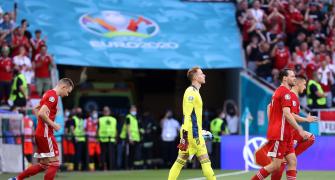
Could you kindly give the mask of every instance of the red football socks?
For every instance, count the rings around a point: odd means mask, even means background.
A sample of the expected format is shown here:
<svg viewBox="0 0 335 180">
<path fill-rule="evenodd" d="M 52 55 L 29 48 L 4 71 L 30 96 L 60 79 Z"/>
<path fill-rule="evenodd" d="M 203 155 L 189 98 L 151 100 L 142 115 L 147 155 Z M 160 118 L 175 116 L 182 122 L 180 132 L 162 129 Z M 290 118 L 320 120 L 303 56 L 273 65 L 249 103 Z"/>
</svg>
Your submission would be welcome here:
<svg viewBox="0 0 335 180">
<path fill-rule="evenodd" d="M 59 161 L 53 161 L 55 162 L 51 162 L 50 161 L 49 166 L 45 174 L 44 179 L 45 180 L 54 180 L 55 177 L 60 165 L 59 166 Z"/>
<path fill-rule="evenodd" d="M 296 170 L 287 170 L 286 172 L 287 180 L 296 180 Z"/>
<path fill-rule="evenodd" d="M 28 177 L 36 175 L 36 174 L 45 170 L 47 166 L 43 164 L 39 164 L 41 163 L 37 164 L 31 166 L 17 176 L 17 179 L 19 180 L 23 180 L 24 178 L 28 178 Z"/>
<path fill-rule="evenodd" d="M 251 180 L 262 180 L 266 178 L 269 174 L 263 167 L 262 169 L 260 169 L 254 177 L 253 176 Z"/>
</svg>

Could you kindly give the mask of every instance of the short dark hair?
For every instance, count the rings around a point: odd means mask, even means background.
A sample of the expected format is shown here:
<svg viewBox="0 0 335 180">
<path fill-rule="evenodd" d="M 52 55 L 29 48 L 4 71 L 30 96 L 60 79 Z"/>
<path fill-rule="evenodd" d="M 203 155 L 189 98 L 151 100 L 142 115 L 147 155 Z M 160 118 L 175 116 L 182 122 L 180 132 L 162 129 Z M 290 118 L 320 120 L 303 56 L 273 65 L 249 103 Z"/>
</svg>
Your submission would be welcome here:
<svg viewBox="0 0 335 180">
<path fill-rule="evenodd" d="M 293 71 L 294 70 L 287 68 L 282 69 L 279 73 L 278 79 L 281 83 L 283 80 L 283 78 L 288 76 L 289 72 L 289 71 Z"/>
<path fill-rule="evenodd" d="M 296 75 L 296 79 L 303 80 L 307 81 L 307 80 L 306 76 L 302 75 L 298 75 L 297 77 Z"/>
<path fill-rule="evenodd" d="M 187 73 L 187 78 L 191 81 L 192 81 L 194 76 L 198 70 L 199 69 L 201 68 L 199 66 L 195 66 L 195 67 L 190 68 Z"/>
<path fill-rule="evenodd" d="M 67 85 L 68 86 L 72 86 L 70 87 L 74 88 L 74 84 L 72 80 L 68 78 L 63 78 L 59 80 L 59 83 L 63 83 Z"/>
<path fill-rule="evenodd" d="M 41 33 L 43 32 L 39 29 L 37 29 L 36 31 L 35 29 L 35 34 L 40 33 Z"/>
</svg>

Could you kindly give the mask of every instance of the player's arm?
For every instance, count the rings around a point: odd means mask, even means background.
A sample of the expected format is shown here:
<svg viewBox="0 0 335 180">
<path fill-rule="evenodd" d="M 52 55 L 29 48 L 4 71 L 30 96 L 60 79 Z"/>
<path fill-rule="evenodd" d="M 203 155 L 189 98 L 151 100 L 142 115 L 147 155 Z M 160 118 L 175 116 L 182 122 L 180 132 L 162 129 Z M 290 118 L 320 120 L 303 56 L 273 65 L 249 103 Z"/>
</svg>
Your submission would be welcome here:
<svg viewBox="0 0 335 180">
<path fill-rule="evenodd" d="M 191 115 L 194 108 L 195 95 L 192 91 L 188 91 L 185 98 L 184 99 L 185 102 L 183 103 L 183 107 L 184 123 L 186 124 L 191 123 L 192 119 L 191 121 Z"/>
<path fill-rule="evenodd" d="M 57 131 L 60 129 L 60 126 L 52 121 L 48 116 L 48 115 L 50 112 L 49 108 L 45 105 L 43 105 L 39 110 L 37 115 L 48 125 L 50 126 Z"/>
<path fill-rule="evenodd" d="M 285 118 L 290 124 L 294 129 L 298 130 L 299 134 L 303 137 L 307 139 L 308 137 L 308 135 L 304 132 L 303 128 L 298 125 L 294 117 L 290 111 L 290 107 L 283 107 L 283 113 L 285 117 Z"/>
<path fill-rule="evenodd" d="M 292 114 L 297 122 L 312 122 L 317 121 L 318 118 L 316 116 L 312 116 L 311 117 L 310 112 L 307 117 L 303 117 L 298 115 L 294 113 L 292 113 Z"/>
</svg>

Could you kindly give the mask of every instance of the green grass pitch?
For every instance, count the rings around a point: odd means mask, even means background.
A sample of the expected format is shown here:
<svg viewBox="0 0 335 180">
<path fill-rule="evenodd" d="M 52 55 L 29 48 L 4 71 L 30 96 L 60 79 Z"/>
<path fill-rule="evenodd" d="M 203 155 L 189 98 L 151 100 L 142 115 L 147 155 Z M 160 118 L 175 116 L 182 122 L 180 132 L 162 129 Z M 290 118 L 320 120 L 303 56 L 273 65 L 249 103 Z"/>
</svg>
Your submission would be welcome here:
<svg viewBox="0 0 335 180">
<path fill-rule="evenodd" d="M 132 171 L 117 171 L 95 172 L 61 172 L 57 174 L 56 180 L 118 180 L 167 180 L 168 170 L 134 170 Z M 335 171 L 299 171 L 297 179 L 306 180 L 335 180 Z M 233 180 L 249 180 L 256 172 L 252 171 L 247 173 L 235 175 L 231 175 L 225 176 L 231 173 L 234 171 L 225 171 L 215 170 L 216 175 L 220 176 L 216 179 Z M 186 169 L 181 172 L 179 179 L 182 180 L 187 179 L 198 178 L 202 177 L 202 173 L 201 169 L 195 170 L 186 170 Z M 7 174 L 3 173 L 5 174 L 0 174 L 0 180 L 6 180 L 10 177 L 15 175 L 11 174 Z M 34 177 L 28 179 L 30 180 L 39 180 L 43 179 L 43 174 L 40 174 Z M 285 174 L 282 179 L 286 179 Z M 270 179 L 269 177 L 266 179 Z"/>
</svg>

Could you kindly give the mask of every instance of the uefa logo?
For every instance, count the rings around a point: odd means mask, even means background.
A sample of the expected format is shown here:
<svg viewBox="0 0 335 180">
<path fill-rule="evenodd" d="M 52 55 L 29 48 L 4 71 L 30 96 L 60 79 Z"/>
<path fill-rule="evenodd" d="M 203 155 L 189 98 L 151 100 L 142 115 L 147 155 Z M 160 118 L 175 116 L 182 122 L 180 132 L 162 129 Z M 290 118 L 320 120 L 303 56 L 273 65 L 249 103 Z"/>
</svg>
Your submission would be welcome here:
<svg viewBox="0 0 335 180">
<path fill-rule="evenodd" d="M 123 37 L 128 37 L 147 38 L 155 36 L 159 31 L 159 27 L 156 22 L 146 17 L 129 13 L 109 10 L 110 11 L 103 11 L 95 13 L 88 13 L 81 16 L 79 20 L 80 25 L 87 31 L 92 33 L 106 38 Z"/>
</svg>

